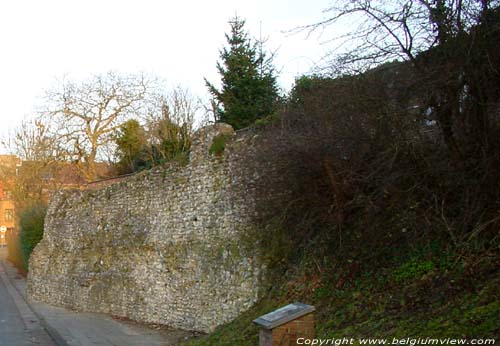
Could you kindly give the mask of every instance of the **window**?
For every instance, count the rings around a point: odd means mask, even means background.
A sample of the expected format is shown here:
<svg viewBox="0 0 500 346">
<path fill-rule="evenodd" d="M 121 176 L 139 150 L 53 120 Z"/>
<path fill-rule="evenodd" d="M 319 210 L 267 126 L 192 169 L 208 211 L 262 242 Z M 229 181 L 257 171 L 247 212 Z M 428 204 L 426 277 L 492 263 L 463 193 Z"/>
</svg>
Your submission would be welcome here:
<svg viewBox="0 0 500 346">
<path fill-rule="evenodd" d="M 5 212 L 5 221 L 13 221 L 14 215 L 13 209 L 6 209 Z"/>
</svg>

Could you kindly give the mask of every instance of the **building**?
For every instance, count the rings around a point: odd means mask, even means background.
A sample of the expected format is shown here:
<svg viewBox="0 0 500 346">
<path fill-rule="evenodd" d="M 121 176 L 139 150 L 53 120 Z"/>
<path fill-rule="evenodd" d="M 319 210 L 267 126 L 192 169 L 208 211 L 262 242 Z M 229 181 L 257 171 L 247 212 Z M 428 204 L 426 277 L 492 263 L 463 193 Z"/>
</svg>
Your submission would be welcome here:
<svg viewBox="0 0 500 346">
<path fill-rule="evenodd" d="M 14 155 L 0 155 L 0 246 L 6 246 L 8 234 L 12 234 L 15 229 L 15 206 L 11 189 L 10 188 L 15 181 L 15 177 L 22 162 Z"/>
<path fill-rule="evenodd" d="M 0 246 L 5 246 L 6 244 L 7 232 L 13 232 L 15 225 L 15 221 L 14 217 L 15 213 L 14 204 L 10 191 L 3 188 L 2 182 L 0 182 Z"/>
<path fill-rule="evenodd" d="M 0 155 L 0 246 L 5 246 L 9 238 L 17 236 L 16 217 L 16 212 L 31 203 L 35 200 L 47 202 L 54 191 L 61 189 L 81 189 L 86 188 L 87 183 L 75 164 L 70 162 L 53 162 L 49 164 L 35 161 L 23 161 L 14 155 Z M 111 173 L 109 165 L 98 163 L 97 166 L 99 177 L 102 178 L 108 177 Z"/>
</svg>

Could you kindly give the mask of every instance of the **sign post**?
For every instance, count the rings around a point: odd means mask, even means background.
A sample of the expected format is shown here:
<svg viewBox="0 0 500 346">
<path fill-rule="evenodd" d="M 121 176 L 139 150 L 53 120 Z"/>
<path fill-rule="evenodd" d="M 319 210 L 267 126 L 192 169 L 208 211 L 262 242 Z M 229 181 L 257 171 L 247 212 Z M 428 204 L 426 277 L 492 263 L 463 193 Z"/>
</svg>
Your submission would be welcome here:
<svg viewBox="0 0 500 346">
<path fill-rule="evenodd" d="M 306 339 L 313 339 L 315 334 L 314 331 L 314 315 L 315 307 L 301 303 L 293 303 L 257 318 L 253 322 L 261 327 L 259 335 L 259 346 L 290 346 L 297 345 L 297 339 L 301 338 Z"/>
<path fill-rule="evenodd" d="M 5 226 L 0 226 L 0 246 L 4 246 L 6 243 L 6 237 L 7 227 Z"/>
</svg>

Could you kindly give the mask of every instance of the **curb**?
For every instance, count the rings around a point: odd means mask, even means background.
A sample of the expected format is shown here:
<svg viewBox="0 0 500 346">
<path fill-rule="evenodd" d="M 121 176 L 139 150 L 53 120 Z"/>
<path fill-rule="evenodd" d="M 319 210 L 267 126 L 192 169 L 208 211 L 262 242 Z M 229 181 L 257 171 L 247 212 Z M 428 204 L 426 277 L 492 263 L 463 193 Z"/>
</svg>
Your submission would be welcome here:
<svg viewBox="0 0 500 346">
<path fill-rule="evenodd" d="M 27 300 L 25 296 L 11 280 L 8 273 L 8 270 L 5 263 L 6 260 L 0 260 L 3 271 L 0 271 L 0 278 L 4 283 L 15 302 L 16 306 L 17 306 L 24 324 L 29 330 L 34 318 L 39 322 L 39 325 L 45 330 L 48 335 L 57 346 L 70 346 L 59 333 L 52 327 L 48 323 Z"/>
</svg>

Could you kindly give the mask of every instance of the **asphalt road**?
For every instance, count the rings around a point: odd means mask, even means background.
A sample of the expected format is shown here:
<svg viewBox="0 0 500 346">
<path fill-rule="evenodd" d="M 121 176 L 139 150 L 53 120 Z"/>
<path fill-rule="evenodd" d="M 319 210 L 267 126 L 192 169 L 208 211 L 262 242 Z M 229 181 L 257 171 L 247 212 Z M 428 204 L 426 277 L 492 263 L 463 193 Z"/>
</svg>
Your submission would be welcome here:
<svg viewBox="0 0 500 346">
<path fill-rule="evenodd" d="M 30 346 L 34 345 L 45 346 L 55 346 L 55 344 L 41 324 L 39 320 L 20 294 L 12 284 L 6 274 L 4 267 L 4 261 L 6 260 L 7 252 L 6 248 L 0 248 L 0 342 L 0 346 Z"/>
<path fill-rule="evenodd" d="M 0 247 L 0 346 L 24 346 L 28 345 L 47 346 L 177 346 L 183 340 L 193 337 L 194 333 L 168 328 L 152 329 L 133 322 L 119 321 L 103 314 L 87 313 L 72 311 L 48 305 L 41 302 L 31 301 L 27 302 L 25 297 L 26 285 L 26 280 L 18 274 L 16 269 L 6 260 L 7 249 Z"/>
<path fill-rule="evenodd" d="M 26 328 L 15 303 L 8 291 L 2 279 L 0 281 L 0 345 L 5 346 L 12 346 L 17 345 L 21 346 L 28 345 L 32 345 L 28 331 Z"/>
</svg>

